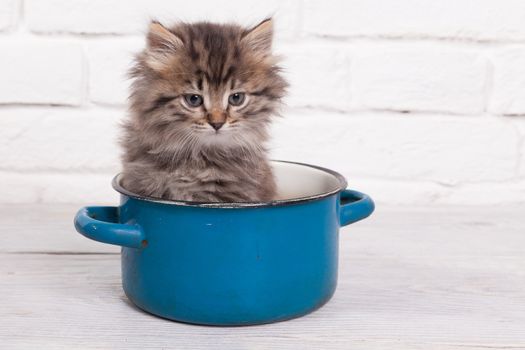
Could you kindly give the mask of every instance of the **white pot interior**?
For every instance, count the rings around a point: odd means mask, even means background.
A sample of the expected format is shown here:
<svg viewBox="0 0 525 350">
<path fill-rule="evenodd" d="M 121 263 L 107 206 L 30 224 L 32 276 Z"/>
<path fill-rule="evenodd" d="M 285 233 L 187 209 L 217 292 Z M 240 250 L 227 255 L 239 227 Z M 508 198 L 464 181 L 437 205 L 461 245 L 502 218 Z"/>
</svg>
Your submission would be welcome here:
<svg viewBox="0 0 525 350">
<path fill-rule="evenodd" d="M 202 203 L 182 201 L 170 201 L 149 197 L 145 197 L 129 192 L 120 185 L 120 175 L 116 176 L 113 181 L 113 187 L 119 192 L 123 194 L 143 200 L 173 204 L 184 205 L 191 205 L 207 207 L 245 207 L 262 206 L 291 203 L 292 202 L 305 201 L 333 194 L 343 190 L 346 186 L 346 180 L 339 174 L 330 170 L 303 164 L 278 161 L 271 161 L 277 187 L 277 195 L 275 199 L 268 203 L 260 202 L 249 202 L 227 203 L 218 202 Z"/>
<path fill-rule="evenodd" d="M 343 179 L 337 177 L 333 174 L 327 172 L 316 168 L 301 164 L 272 161 L 272 166 L 277 184 L 277 200 L 287 200 L 315 196 L 339 190 L 345 186 Z"/>
</svg>

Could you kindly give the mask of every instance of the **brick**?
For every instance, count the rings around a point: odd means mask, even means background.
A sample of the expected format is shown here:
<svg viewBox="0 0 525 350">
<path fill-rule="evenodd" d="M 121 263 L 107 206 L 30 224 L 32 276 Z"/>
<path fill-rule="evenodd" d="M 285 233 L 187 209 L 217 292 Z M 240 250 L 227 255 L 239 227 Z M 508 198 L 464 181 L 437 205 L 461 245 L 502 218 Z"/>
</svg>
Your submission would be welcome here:
<svg viewBox="0 0 525 350">
<path fill-rule="evenodd" d="M 306 33 L 322 35 L 364 37 L 411 37 L 424 38 L 429 37 L 450 39 L 497 40 L 525 40 L 525 2 L 518 0 L 467 0 L 459 1 L 451 0 L 431 1 L 409 0 L 386 1 L 382 0 L 342 0 L 331 2 L 328 11 L 326 3 L 313 0 L 306 0 L 304 14 L 304 29 Z"/>
<path fill-rule="evenodd" d="M 447 195 L 441 198 L 436 202 L 441 204 L 464 205 L 489 205 L 512 204 L 525 204 L 525 181 L 517 181 L 515 182 L 489 183 L 467 184 L 451 189 Z"/>
<path fill-rule="evenodd" d="M 485 59 L 476 54 L 457 50 L 441 48 L 431 48 L 426 46 L 421 48 L 411 47 L 404 47 L 373 49 L 360 51 L 352 62 L 352 91 L 358 104 L 367 108 L 397 110 L 446 112 L 462 114 L 478 114 L 483 112 L 485 103 L 485 90 L 487 70 L 487 63 Z"/>
<path fill-rule="evenodd" d="M 113 190 L 111 186 L 111 181 L 114 174 L 98 173 L 42 173 L 36 174 L 8 172 L 0 171 L 0 193 L 2 193 L 1 203 L 75 203 L 103 205 L 116 205 L 118 202 L 118 193 Z"/>
<path fill-rule="evenodd" d="M 308 47 L 288 48 L 276 48 L 277 53 L 283 56 L 282 63 L 284 74 L 290 84 L 289 93 L 286 103 L 292 106 L 311 106 L 341 109 L 348 109 L 350 105 L 350 59 L 349 54 L 346 50 L 338 48 L 309 45 Z"/>
<path fill-rule="evenodd" d="M 494 72 L 492 93 L 489 108 L 492 113 L 506 115 L 525 114 L 525 49 L 520 47 L 515 47 L 500 50 L 493 55 L 492 59 L 494 66 Z"/>
<path fill-rule="evenodd" d="M 27 174 L 23 175 L 16 173 L 0 171 L 0 192 L 2 195 L 0 199 L 0 203 L 38 203 L 40 199 L 38 188 L 46 185 L 42 184 L 37 186 L 36 183 L 40 177 L 33 174 Z"/>
<path fill-rule="evenodd" d="M 92 174 L 88 172 L 76 174 L 54 174 L 43 177 L 46 185 L 41 192 L 41 201 L 44 203 L 87 203 L 99 205 L 117 205 L 119 202 L 119 194 L 111 187 L 111 182 L 116 173 L 100 173 Z"/>
<path fill-rule="evenodd" d="M 81 46 L 71 42 L 48 40 L 1 40 L 0 45 L 0 77 L 0 104 L 16 103 L 77 105 L 81 103 L 84 95 L 83 66 L 83 56 Z"/>
<path fill-rule="evenodd" d="M 520 151 L 520 158 L 519 165 L 518 174 L 521 178 L 525 180 L 525 118 L 521 117 L 516 122 L 520 136 L 520 142 L 521 146 Z"/>
<path fill-rule="evenodd" d="M 147 15 L 144 10 L 145 10 L 146 1 L 117 1 L 89 0 L 63 1 L 64 0 L 25 0 L 25 19 L 27 27 L 34 32 L 47 33 L 58 32 L 100 34 L 117 33 L 138 33 L 145 28 L 145 19 Z M 144 12 L 142 16 L 140 12 Z"/>
<path fill-rule="evenodd" d="M 144 45 L 143 40 L 127 39 L 108 39 L 91 42 L 87 45 L 87 54 L 89 65 L 89 96 L 92 101 L 98 103 L 121 105 L 125 104 L 129 93 L 129 81 L 127 73 L 133 62 L 134 55 L 142 49 Z"/>
<path fill-rule="evenodd" d="M 432 181 L 450 186 L 459 183 L 489 181 L 502 181 L 514 179 L 518 156 L 518 136 L 514 127 L 501 120 L 486 119 L 481 122 L 475 118 L 434 117 L 413 115 L 405 117 L 391 116 L 363 115 L 359 117 L 323 112 L 305 112 L 301 114 L 286 113 L 285 117 L 277 120 L 273 128 L 273 139 L 270 148 L 274 159 L 291 160 L 321 165 L 339 171 L 351 179 L 352 177 L 416 181 Z"/>
<path fill-rule="evenodd" d="M 0 3 L 0 31 L 5 30 L 11 28 L 15 24 L 17 16 L 19 5 L 18 0 L 2 0 Z"/>
<path fill-rule="evenodd" d="M 108 111 L 93 109 L 86 109 L 64 108 L 6 108 L 0 109 L 0 158 L 2 162 L 0 170 L 5 171 L 35 172 L 40 171 L 61 171 L 65 172 L 82 171 L 96 171 L 117 172 L 120 167 L 118 156 L 120 152 L 117 142 L 117 123 L 124 114 L 123 111 Z"/>
<path fill-rule="evenodd" d="M 366 177 L 357 177 L 353 176 L 348 178 L 348 188 L 368 194 L 373 199 L 377 206 L 386 205 L 400 205 L 405 206 L 430 205 L 442 202 L 444 198 L 450 194 L 451 188 L 447 187 L 428 181 L 409 181 L 389 180 Z"/>
<path fill-rule="evenodd" d="M 420 181 L 399 181 L 365 178 L 354 178 L 349 179 L 349 188 L 355 189 L 370 195 L 378 205 L 400 205 L 404 206 L 419 205 L 432 205 L 436 206 L 443 205 L 461 205 L 476 206 L 491 205 L 514 204 L 525 204 L 525 181 L 518 182 L 486 183 L 466 184 L 459 186 L 444 186 L 430 182 Z"/>
<path fill-rule="evenodd" d="M 285 37 L 294 37 L 297 26 L 297 17 L 299 10 L 298 0 L 247 2 L 239 0 L 225 2 L 199 1 L 188 2 L 184 1 L 144 0 L 128 1 L 82 0 L 71 1 L 55 0 L 25 0 L 26 24 L 34 32 L 57 32 L 103 34 L 114 33 L 119 34 L 142 33 L 146 28 L 146 23 L 152 18 L 157 18 L 168 23 L 178 20 L 192 21 L 197 20 L 220 21 L 237 21 L 248 25 L 255 24 L 266 16 L 275 14 L 279 36 Z"/>
</svg>

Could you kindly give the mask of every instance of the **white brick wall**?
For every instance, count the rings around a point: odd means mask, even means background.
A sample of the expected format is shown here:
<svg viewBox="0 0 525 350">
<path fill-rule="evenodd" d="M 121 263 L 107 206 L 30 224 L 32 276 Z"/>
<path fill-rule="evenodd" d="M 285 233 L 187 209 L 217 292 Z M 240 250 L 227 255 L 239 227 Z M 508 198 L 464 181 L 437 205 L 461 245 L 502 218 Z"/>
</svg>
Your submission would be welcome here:
<svg viewBox="0 0 525 350">
<path fill-rule="evenodd" d="M 1 108 L 0 113 L 0 118 L 2 125 L 0 135 L 5 143 L 0 150 L 0 157 L 2 161 L 0 169 L 32 173 L 40 171 L 65 172 L 87 171 L 92 172 L 104 171 L 113 172 L 118 170 L 117 124 L 122 115 L 121 111 L 75 108 Z"/>
<path fill-rule="evenodd" d="M 0 30 L 10 29 L 15 23 L 18 11 L 19 4 L 17 0 L 2 0 L 0 3 Z"/>
<path fill-rule="evenodd" d="M 462 183 L 489 181 L 508 181 L 514 179 L 519 155 L 519 138 L 515 128 L 504 121 L 491 120 L 481 123 L 472 118 L 459 118 L 447 116 L 435 116 L 415 115 L 407 117 L 393 115 L 383 116 L 366 115 L 350 118 L 346 115 L 324 113 L 321 117 L 317 112 L 296 114 L 288 114 L 286 118 L 276 123 L 275 138 L 286 142 L 273 143 L 276 157 L 296 159 L 306 163 L 315 158 L 316 162 L 358 177 L 381 177 L 400 180 L 417 179 L 447 185 L 454 185 Z"/>
<path fill-rule="evenodd" d="M 288 43 L 283 43 L 281 47 L 276 48 L 282 56 L 287 58 L 282 61 L 282 65 L 290 85 L 290 93 L 287 100 L 287 105 L 297 107 L 314 107 L 330 109 L 348 110 L 351 101 L 350 90 L 350 72 L 349 68 L 350 60 L 349 54 L 345 47 L 310 45 L 294 47 Z"/>
<path fill-rule="evenodd" d="M 498 50 L 493 55 L 494 74 L 493 79 L 493 97 L 490 104 L 490 111 L 496 114 L 510 115 L 517 114 L 522 114 L 525 109 L 525 47 L 517 46 Z"/>
<path fill-rule="evenodd" d="M 381 0 L 360 0 L 338 1 L 336 6 L 317 0 L 305 0 L 304 19 L 306 33 L 314 35 L 326 35 L 338 37 L 373 37 L 462 39 L 486 41 L 513 40 L 525 40 L 525 2 L 521 0 L 400 0 L 393 1 Z"/>
<path fill-rule="evenodd" d="M 83 85 L 84 75 L 83 57 L 81 47 L 78 43 L 59 40 L 44 40 L 28 39 L 20 40 L 8 38 L 10 39 L 0 41 L 0 77 L 2 77 L 2 89 L 0 95 L 0 103 L 5 104 L 13 103 L 78 105 L 83 101 L 84 89 Z"/>
<path fill-rule="evenodd" d="M 487 64 L 486 60 L 478 54 L 435 45 L 429 48 L 428 45 L 410 45 L 406 48 L 380 47 L 356 53 L 352 66 L 351 74 L 356 102 L 366 108 L 405 111 L 432 111 L 447 112 L 459 114 L 478 114 L 484 111 Z"/>
<path fill-rule="evenodd" d="M 31 31 L 39 33 L 113 34 L 140 34 L 144 32 L 145 26 L 144 19 L 155 18 L 167 21 L 172 21 L 178 19 L 188 21 L 199 20 L 236 21 L 256 23 L 266 16 L 279 12 L 276 16 L 279 20 L 278 28 L 280 37 L 293 37 L 297 29 L 300 4 L 300 0 L 276 0 L 254 1 L 237 0 L 225 1 L 198 1 L 138 0 L 25 0 L 25 10 L 27 26 Z"/>
<path fill-rule="evenodd" d="M 285 57 L 283 65 L 292 88 L 283 117 L 275 122 L 271 147 L 273 157 L 322 165 L 340 171 L 348 178 L 350 187 L 370 193 L 380 204 L 492 204 L 525 202 L 525 2 L 521 0 L 397 0 L 341 0 L 328 3 L 310 0 L 227 1 L 105 0 L 0 0 L 0 202 L 58 202 L 115 203 L 118 198 L 110 186 L 111 177 L 119 170 L 118 121 L 125 117 L 128 82 L 125 75 L 134 53 L 141 48 L 148 19 L 155 18 L 167 21 L 204 19 L 252 24 L 273 13 L 277 22 L 276 51 Z"/>
<path fill-rule="evenodd" d="M 518 126 L 520 133 L 521 138 L 520 139 L 521 146 L 520 151 L 520 158 L 518 162 L 519 163 L 518 168 L 518 175 L 519 175 L 521 179 L 525 179 L 525 120 L 521 120 Z"/>
<path fill-rule="evenodd" d="M 121 39 L 102 39 L 87 43 L 86 48 L 87 56 L 89 63 L 89 96 L 92 102 L 103 104 L 123 105 L 127 99 L 130 80 L 127 77 L 127 71 L 131 67 L 134 54 L 141 49 L 144 44 L 144 40 L 132 39 L 127 38 Z"/>
</svg>

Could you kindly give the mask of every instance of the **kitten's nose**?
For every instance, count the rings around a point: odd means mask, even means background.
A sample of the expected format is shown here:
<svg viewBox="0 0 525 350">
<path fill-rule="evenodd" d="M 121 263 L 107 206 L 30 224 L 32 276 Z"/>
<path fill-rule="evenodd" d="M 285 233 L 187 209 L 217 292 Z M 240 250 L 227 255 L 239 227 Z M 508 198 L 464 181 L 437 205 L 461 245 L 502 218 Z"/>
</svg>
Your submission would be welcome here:
<svg viewBox="0 0 525 350">
<path fill-rule="evenodd" d="M 218 130 L 226 123 L 222 122 L 209 122 L 209 124 L 216 130 Z"/>
</svg>

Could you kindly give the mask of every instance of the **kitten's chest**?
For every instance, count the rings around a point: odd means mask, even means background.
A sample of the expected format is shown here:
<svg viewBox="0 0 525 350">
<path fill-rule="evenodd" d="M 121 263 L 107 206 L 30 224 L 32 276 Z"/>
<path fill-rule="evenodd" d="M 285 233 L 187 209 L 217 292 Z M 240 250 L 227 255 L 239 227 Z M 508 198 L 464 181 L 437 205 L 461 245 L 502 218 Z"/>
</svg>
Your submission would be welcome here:
<svg viewBox="0 0 525 350">
<path fill-rule="evenodd" d="M 179 168 L 175 171 L 177 176 L 182 180 L 193 181 L 197 181 L 205 183 L 237 182 L 243 182 L 250 177 L 250 167 L 240 166 L 239 165 L 233 166 L 224 165 L 224 166 L 209 165 L 197 167 L 188 166 L 183 168 Z"/>
</svg>

